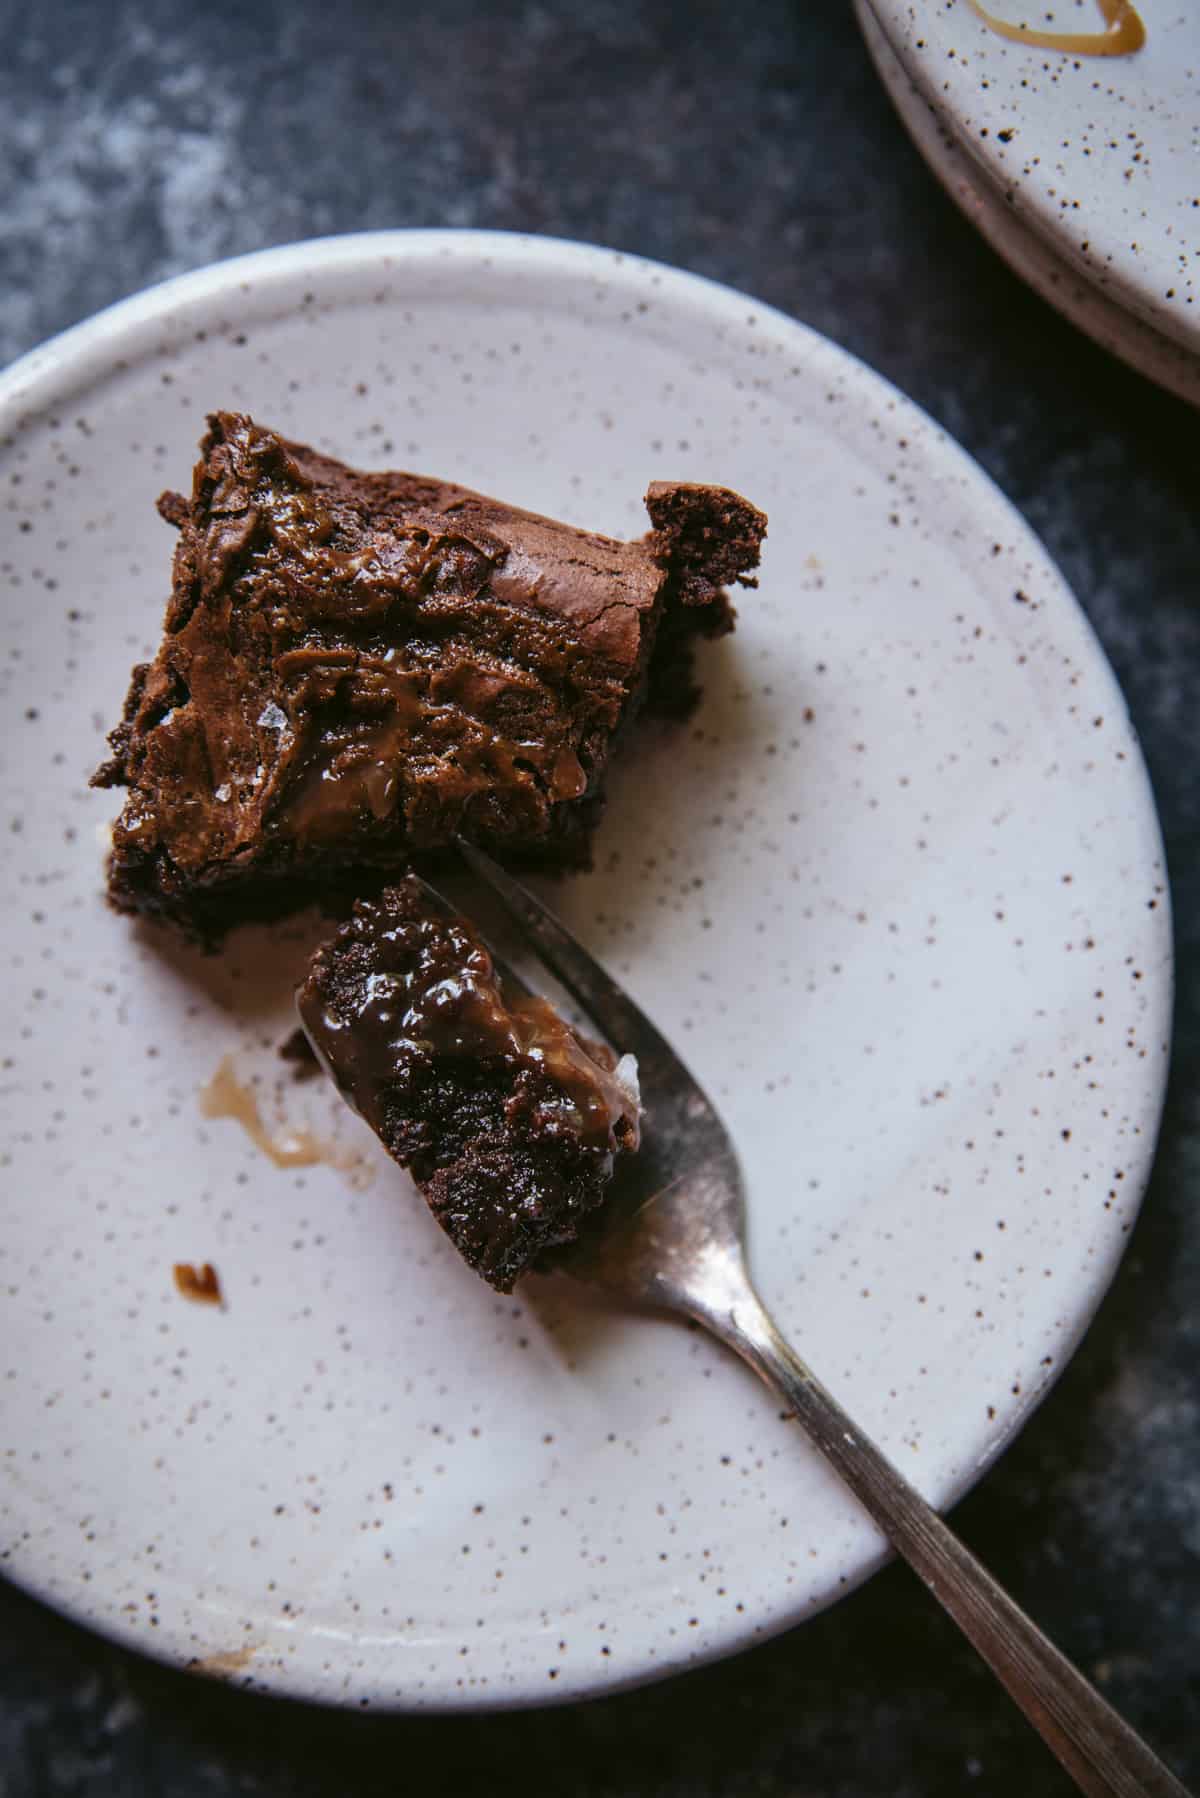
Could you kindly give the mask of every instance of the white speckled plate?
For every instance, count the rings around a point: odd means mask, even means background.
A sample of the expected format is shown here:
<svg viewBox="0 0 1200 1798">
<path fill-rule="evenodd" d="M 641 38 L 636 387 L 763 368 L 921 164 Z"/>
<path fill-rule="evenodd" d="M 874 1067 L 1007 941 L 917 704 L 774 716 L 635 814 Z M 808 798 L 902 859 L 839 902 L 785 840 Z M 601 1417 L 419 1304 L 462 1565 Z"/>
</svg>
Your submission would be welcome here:
<svg viewBox="0 0 1200 1798">
<path fill-rule="evenodd" d="M 498 1300 L 461 1265 L 415 1196 L 329 1089 L 290 1082 L 274 1052 L 288 1025 L 286 986 L 312 927 L 242 932 L 217 959 L 197 958 L 105 910 L 98 834 L 114 801 L 85 787 L 134 661 L 156 642 L 172 540 L 152 506 L 163 484 L 185 484 L 205 408 L 234 403 L 354 461 L 425 468 L 615 533 L 642 529 L 639 496 L 652 476 L 723 480 L 749 493 L 772 518 L 760 592 L 744 596 L 738 633 L 705 653 L 706 700 L 690 726 L 647 733 L 615 781 L 594 875 L 560 887 L 564 911 L 677 1039 L 722 1105 L 745 1158 L 754 1264 L 768 1302 L 830 1383 L 926 1495 L 945 1505 L 980 1475 L 1060 1371 L 1114 1271 L 1150 1166 L 1166 1066 L 1170 981 L 1168 905 L 1153 800 L 1123 702 L 1084 617 L 1020 519 L 958 448 L 882 380 L 801 326 L 729 290 L 613 253 L 516 236 L 373 234 L 273 251 L 171 282 L 72 331 L 11 370 L 0 389 L 0 493 L 3 497 L 4 1008 L 0 1555 L 13 1579 L 73 1615 L 163 1658 L 301 1697 L 406 1708 L 505 1705 L 598 1692 L 729 1651 L 821 1608 L 880 1562 L 881 1540 L 747 1372 L 695 1330 L 609 1314 L 559 1280 Z M 326 1164 L 279 1170 L 232 1120 L 203 1117 L 198 1093 L 226 1053 L 258 1089 L 267 1128 L 306 1125 L 331 1146 Z M 225 1308 L 189 1304 L 174 1291 L 172 1264 L 208 1260 L 219 1270 Z"/>
<path fill-rule="evenodd" d="M 878 22 L 912 84 L 952 131 L 980 177 L 990 182 L 1017 219 L 1041 237 L 1069 268 L 1166 338 L 1200 354 L 1200 10 L 1189 0 L 1135 0 L 1146 41 L 1133 55 L 1100 55 L 1020 44 L 997 34 L 968 0 L 870 0 Z M 992 18 L 1062 37 L 1064 43 L 1105 32 L 1100 0 L 981 0 Z"/>
<path fill-rule="evenodd" d="M 959 139 L 939 108 L 931 105 L 915 87 L 889 45 L 867 0 L 855 0 L 855 8 L 867 47 L 886 88 L 917 147 L 951 197 L 1013 271 L 1088 336 L 1141 373 L 1193 404 L 1200 404 L 1200 353 L 1169 337 L 1129 309 L 1055 250 L 1053 243 L 1029 227 Z"/>
</svg>

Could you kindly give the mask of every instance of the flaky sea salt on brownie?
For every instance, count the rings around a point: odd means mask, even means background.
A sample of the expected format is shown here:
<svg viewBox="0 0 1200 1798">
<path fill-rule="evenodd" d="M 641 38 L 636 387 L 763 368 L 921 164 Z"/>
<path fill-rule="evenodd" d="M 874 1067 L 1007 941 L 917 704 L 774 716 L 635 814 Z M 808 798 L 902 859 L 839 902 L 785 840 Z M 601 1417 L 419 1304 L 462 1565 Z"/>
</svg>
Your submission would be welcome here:
<svg viewBox="0 0 1200 1798">
<path fill-rule="evenodd" d="M 767 521 L 749 503 L 723 488 L 656 482 L 645 496 L 652 528 L 641 541 L 622 542 L 572 528 L 440 481 L 405 473 L 360 473 L 232 412 L 212 416 L 189 498 L 166 493 L 159 510 L 180 531 L 163 639 L 154 661 L 134 669 L 124 713 L 94 784 L 130 790 L 114 831 L 108 892 L 119 909 L 161 915 L 206 935 L 261 909 L 283 909 L 357 870 L 391 870 L 463 833 L 506 859 L 584 863 L 612 740 L 658 684 L 664 704 L 682 691 L 680 644 L 730 628 L 727 582 L 749 583 Z"/>
<path fill-rule="evenodd" d="M 639 1146 L 639 1109 L 635 1066 L 576 1033 L 544 999 L 505 990 L 487 949 L 468 923 L 441 904 L 421 882 L 409 877 L 373 901 L 361 901 L 330 943 L 317 952 L 296 1001 L 301 1021 L 319 1061 L 394 1158 L 411 1173 L 439 1222 L 471 1266 L 502 1292 L 553 1248 L 574 1239 L 581 1223 L 605 1198 L 616 1163 Z"/>
</svg>

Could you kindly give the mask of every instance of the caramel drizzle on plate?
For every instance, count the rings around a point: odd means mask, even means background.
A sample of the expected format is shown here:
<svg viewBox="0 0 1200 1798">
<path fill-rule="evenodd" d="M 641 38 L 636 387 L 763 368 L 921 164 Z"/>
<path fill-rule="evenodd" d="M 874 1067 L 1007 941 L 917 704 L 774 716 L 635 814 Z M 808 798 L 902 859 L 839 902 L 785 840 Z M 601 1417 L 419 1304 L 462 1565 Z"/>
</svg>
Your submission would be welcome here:
<svg viewBox="0 0 1200 1798">
<path fill-rule="evenodd" d="M 327 1148 L 306 1131 L 289 1129 L 278 1137 L 272 1136 L 264 1124 L 257 1099 L 252 1089 L 238 1079 L 231 1056 L 226 1055 L 200 1095 L 200 1107 L 205 1118 L 235 1118 L 258 1149 L 277 1166 L 283 1168 L 312 1166 L 329 1158 Z"/>
<path fill-rule="evenodd" d="M 967 0 L 968 5 L 989 28 L 1000 36 L 1017 43 L 1076 55 L 1105 56 L 1131 55 L 1143 47 L 1146 37 L 1145 28 L 1133 5 L 1127 0 L 1096 0 L 1107 27 L 1103 32 L 1068 33 L 1032 29 L 1022 24 L 1012 24 L 993 15 L 977 0 Z"/>
<path fill-rule="evenodd" d="M 238 1077 L 233 1057 L 227 1054 L 199 1094 L 200 1110 L 206 1118 L 236 1120 L 251 1141 L 275 1166 L 283 1169 L 308 1167 L 323 1163 L 348 1176 L 351 1185 L 360 1189 L 371 1183 L 375 1172 L 372 1161 L 356 1148 L 321 1139 L 307 1129 L 285 1124 L 274 1134 L 265 1123 L 255 1090 Z"/>
</svg>

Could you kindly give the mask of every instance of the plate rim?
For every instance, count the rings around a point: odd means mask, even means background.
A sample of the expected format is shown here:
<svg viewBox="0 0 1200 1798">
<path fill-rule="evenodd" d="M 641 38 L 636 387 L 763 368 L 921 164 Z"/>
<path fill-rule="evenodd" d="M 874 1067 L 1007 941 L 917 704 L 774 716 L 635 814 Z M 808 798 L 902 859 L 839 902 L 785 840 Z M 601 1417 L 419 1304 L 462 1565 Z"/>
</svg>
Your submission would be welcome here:
<svg viewBox="0 0 1200 1798">
<path fill-rule="evenodd" d="M 115 339 L 140 349 L 143 333 L 170 324 L 173 311 L 213 299 L 252 278 L 261 303 L 263 289 L 305 274 L 315 283 L 326 277 L 462 250 L 562 272 L 564 262 L 611 280 L 622 265 L 656 275 L 667 295 L 716 310 L 744 329 L 748 317 L 794 335 L 857 386 L 888 402 L 897 424 L 919 423 L 941 466 L 959 476 L 1009 524 L 1013 554 L 1031 562 L 1056 604 L 1063 604 L 1091 646 L 1094 674 L 1106 683 L 1133 736 L 1143 823 L 1165 864 L 1161 825 L 1150 778 L 1115 671 L 1089 617 L 1033 529 L 989 474 L 942 425 L 861 358 L 785 312 L 723 283 L 631 252 L 535 234 L 447 228 L 356 232 L 302 240 L 209 264 L 138 291 L 45 341 L 0 374 L 0 449 L 23 422 L 51 408 L 55 391 L 77 391 L 94 377 L 99 354 L 108 373 Z M 529 1677 L 506 1689 L 454 1689 L 449 1681 L 436 1693 L 400 1697 L 361 1682 L 353 1693 L 332 1691 L 285 1661 L 282 1673 L 264 1664 L 238 1680 L 249 1688 L 327 1705 L 350 1707 L 365 1688 L 376 1711 L 431 1714 L 540 1708 L 618 1692 L 721 1659 L 793 1627 L 852 1591 L 891 1557 L 886 1549 L 867 1553 L 828 1594 L 755 1620 L 759 1613 L 714 1627 L 703 1651 L 654 1654 L 643 1647 L 619 1676 L 571 1678 L 550 1692 Z M 1087 1291 L 1072 1310 L 1054 1366 L 1040 1383 L 1024 1389 L 981 1455 L 961 1466 L 935 1498 L 939 1509 L 948 1510 L 985 1474 L 1033 1415 L 1070 1362 L 1120 1266 L 1149 1183 L 1168 1084 L 1175 969 L 1170 893 L 1166 878 L 1157 916 L 1163 954 L 1151 990 L 1159 999 L 1150 1021 L 1169 1049 L 1160 1059 L 1155 1102 L 1147 1105 L 1144 1149 L 1126 1231 L 1101 1242 Z M 165 1629 L 147 1635 L 113 1618 L 93 1615 L 8 1565 L 4 1578 L 73 1622 L 179 1670 L 188 1664 Z M 284 1641 L 280 1631 L 262 1649 Z"/>
</svg>

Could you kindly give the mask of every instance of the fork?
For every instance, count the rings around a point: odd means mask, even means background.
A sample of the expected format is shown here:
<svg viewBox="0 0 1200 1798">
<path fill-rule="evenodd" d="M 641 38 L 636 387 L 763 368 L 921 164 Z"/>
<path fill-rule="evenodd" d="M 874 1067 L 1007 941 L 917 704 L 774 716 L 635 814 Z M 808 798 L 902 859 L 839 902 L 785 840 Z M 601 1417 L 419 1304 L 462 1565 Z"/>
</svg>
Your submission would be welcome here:
<svg viewBox="0 0 1200 1798">
<path fill-rule="evenodd" d="M 460 839 L 460 854 L 489 888 L 523 939 L 582 1008 L 614 1049 L 636 1056 L 645 1116 L 642 1144 L 597 1226 L 563 1254 L 557 1266 L 629 1303 L 685 1314 L 712 1332 L 783 1397 L 797 1421 L 877 1525 L 948 1612 L 1082 1790 L 1093 1798 L 1188 1798 L 1187 1791 L 1145 1743 L 1029 1618 L 911 1485 L 902 1477 L 785 1340 L 755 1292 L 745 1263 L 745 1203 L 740 1169 L 732 1141 L 712 1103 L 659 1030 L 541 901 L 476 847 Z"/>
</svg>

